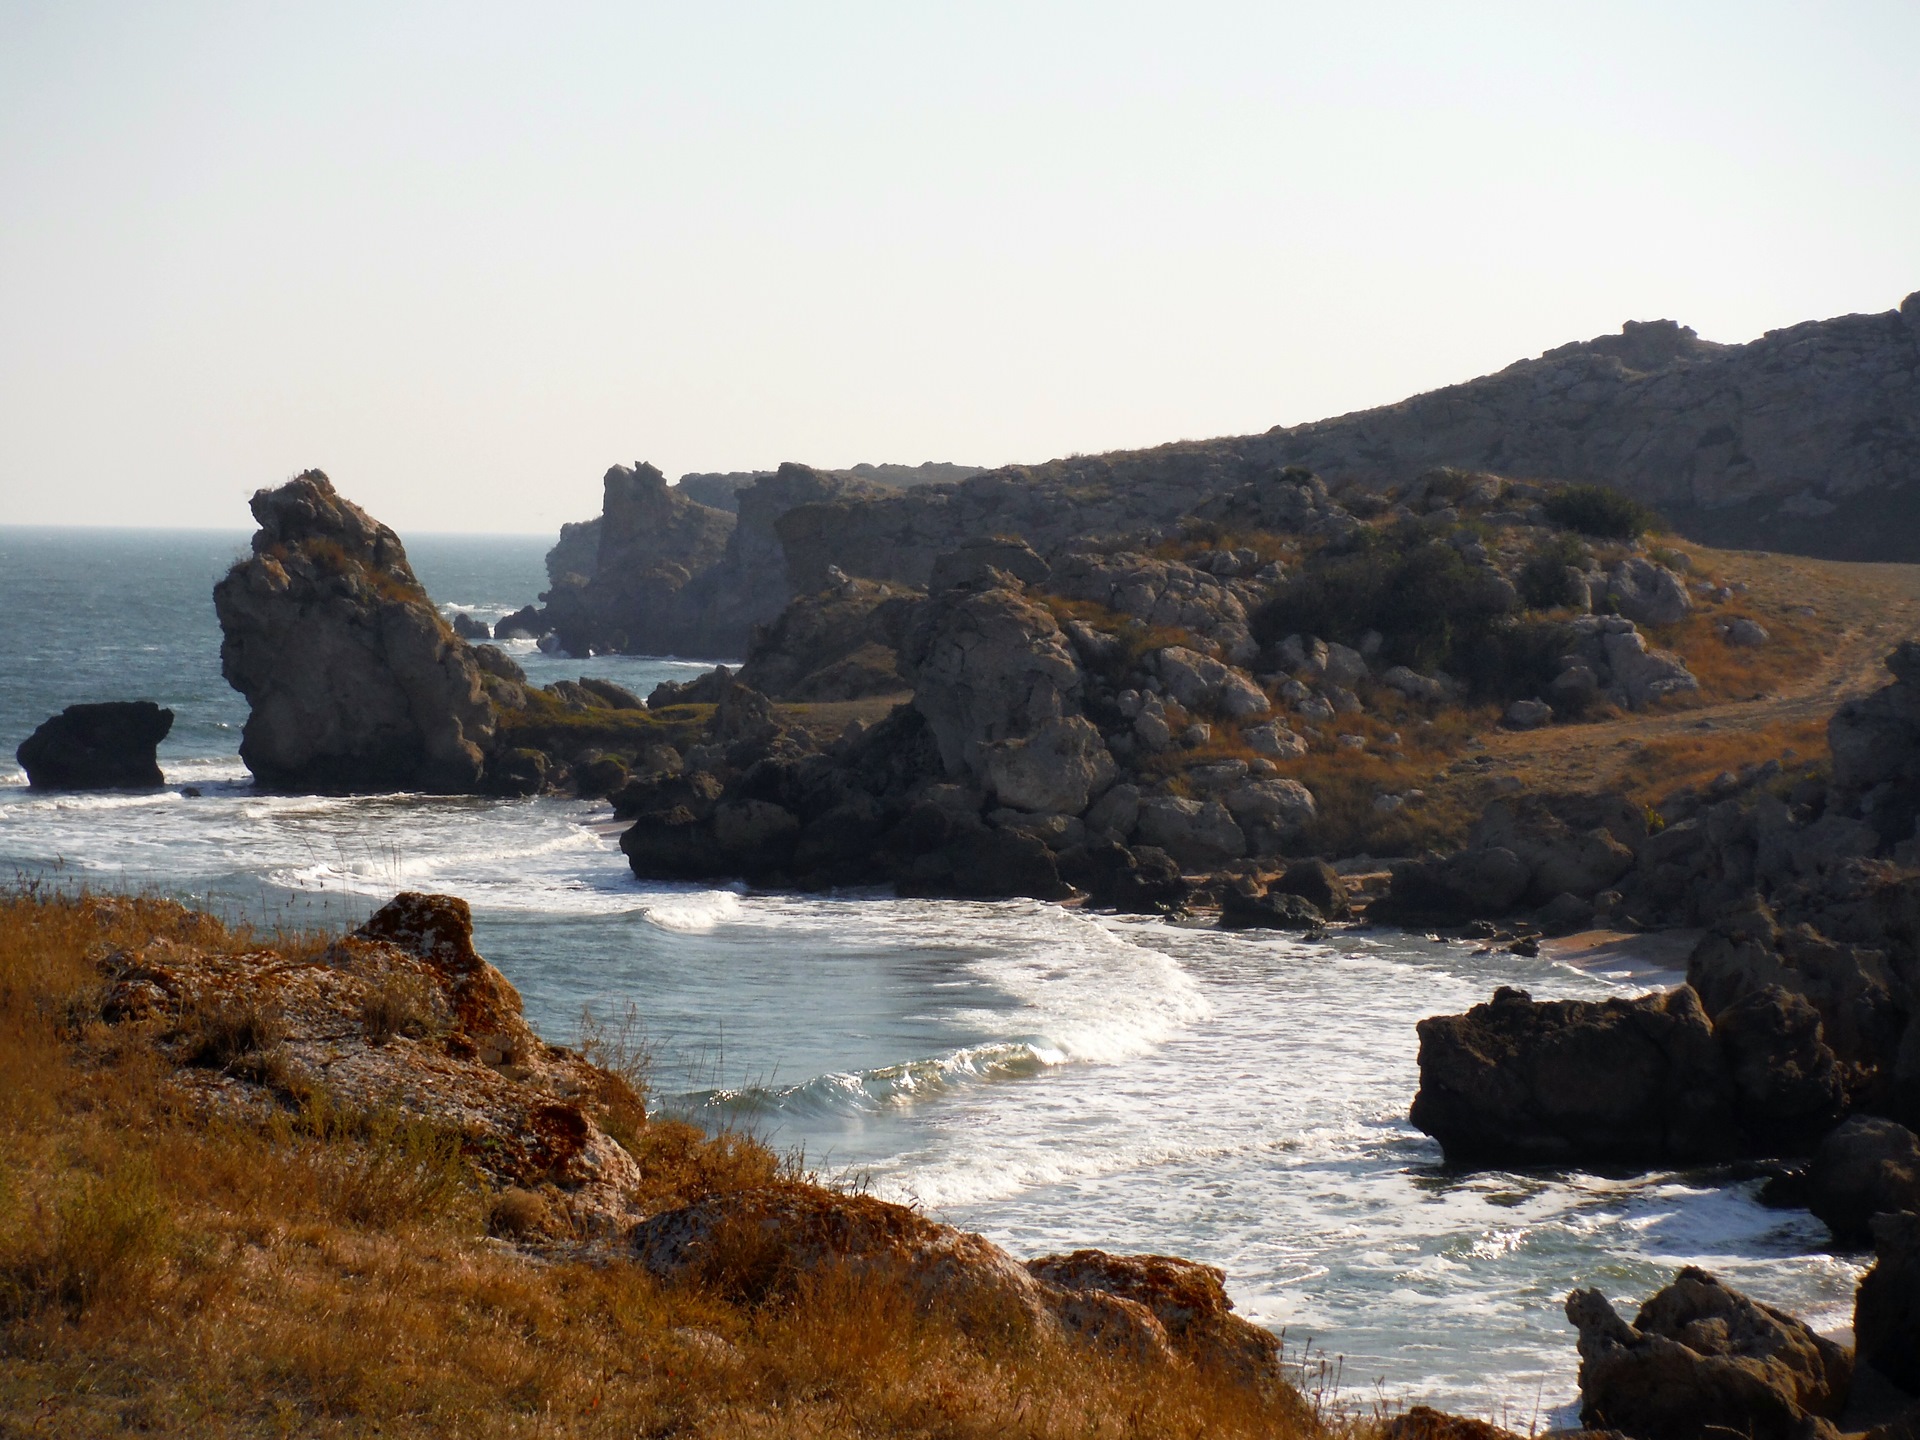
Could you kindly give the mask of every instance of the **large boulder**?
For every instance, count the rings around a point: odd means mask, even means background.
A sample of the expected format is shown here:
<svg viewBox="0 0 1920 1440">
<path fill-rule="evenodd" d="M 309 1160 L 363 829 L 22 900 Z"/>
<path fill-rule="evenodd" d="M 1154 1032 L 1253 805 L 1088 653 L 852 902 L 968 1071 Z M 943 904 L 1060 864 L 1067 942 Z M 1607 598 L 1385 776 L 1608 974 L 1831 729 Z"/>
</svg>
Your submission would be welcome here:
<svg viewBox="0 0 1920 1440">
<path fill-rule="evenodd" d="M 987 748 L 984 778 L 1001 805 L 1029 812 L 1080 815 L 1092 798 L 1111 785 L 1118 770 L 1098 730 L 1082 716 L 1049 719 L 1027 737 L 1000 741 Z"/>
<path fill-rule="evenodd" d="M 1249 849 L 1254 853 L 1271 854 L 1293 842 L 1317 819 L 1318 811 L 1314 795 L 1303 783 L 1287 779 L 1263 779 L 1249 782 L 1227 792 L 1223 799 L 1227 809 L 1246 837 Z"/>
<path fill-rule="evenodd" d="M 1877 1259 L 1856 1293 L 1854 1328 L 1858 1356 L 1911 1393 L 1920 1393 L 1920 1214 L 1905 1210 L 1878 1216 L 1871 1224 Z"/>
<path fill-rule="evenodd" d="M 933 601 L 916 625 L 913 647 L 918 680 L 913 704 L 927 722 L 948 775 L 986 779 L 991 748 L 1002 741 L 1026 739 L 1048 722 L 1078 713 L 1084 679 L 1069 641 L 1048 609 L 1007 588 L 953 590 Z"/>
<path fill-rule="evenodd" d="M 325 474 L 311 470 L 277 489 L 257 491 L 250 505 L 260 525 L 251 550 L 214 588 L 215 608 L 223 630 L 222 673 L 251 705 L 239 752 L 261 786 L 272 790 L 338 792 L 408 789 L 461 793 L 479 787 L 495 719 L 472 650 L 447 627 L 411 570 L 397 535 L 337 494 Z"/>
<path fill-rule="evenodd" d="M 70 706 L 41 724 L 17 749 L 17 759 L 27 773 L 30 787 L 45 789 L 151 789 L 165 783 L 156 758 L 157 745 L 168 735 L 175 715 L 150 701 L 93 703 Z"/>
<path fill-rule="evenodd" d="M 1638 1440 L 1692 1440 L 1720 1432 L 1756 1440 L 1815 1440 L 1839 1435 L 1826 1421 L 1842 1413 L 1851 1387 L 1853 1364 L 1849 1350 L 1818 1335 L 1798 1318 L 1752 1300 L 1700 1269 L 1682 1269 L 1672 1284 L 1649 1299 L 1629 1325 L 1597 1289 L 1576 1290 L 1567 1298 L 1566 1313 L 1579 1332 L 1581 1419 L 1589 1427 L 1615 1429 Z"/>
<path fill-rule="evenodd" d="M 1233 1315 L 1218 1270 L 1162 1256 L 1115 1256 L 1088 1250 L 1021 1263 L 987 1240 L 869 1196 L 840 1194 L 792 1183 L 717 1193 L 644 1221 L 633 1230 L 632 1250 L 640 1264 L 663 1282 L 693 1281 L 710 1290 L 753 1301 L 775 1298 L 814 1277 L 835 1273 L 878 1277 L 907 1286 L 923 1306 L 964 1329 L 1079 1343 L 1142 1362 L 1186 1361 L 1264 1391 L 1284 1386 L 1275 1336 Z"/>
<path fill-rule="evenodd" d="M 1160 795 L 1141 799 L 1135 833 L 1144 844 L 1162 849 L 1187 870 L 1207 870 L 1247 854 L 1246 836 L 1226 806 L 1218 801 Z"/>
<path fill-rule="evenodd" d="M 1537 1164 L 1606 1161 L 1680 1163 L 1725 1157 L 1742 1148 L 1732 1124 L 1733 1093 L 1709 1022 L 1692 990 L 1683 988 L 1633 999 L 1534 1001 L 1527 992 L 1505 987 L 1464 1015 L 1436 1016 L 1418 1022 L 1420 1086 L 1409 1115 L 1414 1124 L 1440 1142 L 1449 1159 L 1480 1163 Z"/>
<path fill-rule="evenodd" d="M 1828 1225 L 1838 1244 L 1864 1246 L 1872 1242 L 1872 1220 L 1878 1214 L 1920 1210 L 1920 1138 L 1896 1121 L 1870 1116 L 1853 1116 L 1828 1134 L 1816 1149 L 1808 1173 L 1808 1208 Z"/>
<path fill-rule="evenodd" d="M 1526 862 L 1505 846 L 1489 846 L 1461 851 L 1449 856 L 1406 861 L 1393 866 L 1388 908 L 1407 918 L 1454 922 L 1497 917 L 1508 913 L 1527 895 L 1533 876 Z"/>
<path fill-rule="evenodd" d="M 1639 624 L 1664 625 L 1677 623 L 1691 613 L 1693 607 L 1684 582 L 1675 572 L 1645 557 L 1629 557 L 1616 564 L 1607 576 L 1607 595 L 1619 614 Z"/>
</svg>

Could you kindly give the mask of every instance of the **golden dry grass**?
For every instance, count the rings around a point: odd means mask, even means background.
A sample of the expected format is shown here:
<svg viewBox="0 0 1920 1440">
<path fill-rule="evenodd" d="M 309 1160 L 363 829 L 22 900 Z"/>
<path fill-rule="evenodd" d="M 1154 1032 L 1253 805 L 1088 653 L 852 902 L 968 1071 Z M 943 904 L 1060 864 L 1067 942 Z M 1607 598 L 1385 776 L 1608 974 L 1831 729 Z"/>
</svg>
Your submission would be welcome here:
<svg viewBox="0 0 1920 1440">
<path fill-rule="evenodd" d="M 551 1247 L 540 1256 L 488 1236 L 530 1229 L 538 1198 L 516 1191 L 488 1197 L 451 1138 L 395 1115 L 345 1114 L 320 1091 L 263 1119 L 211 1118 L 185 1105 L 150 1031 L 102 1021 L 100 957 L 160 934 L 200 946 L 251 949 L 259 940 L 163 903 L 13 893 L 0 896 L 0 1434 L 627 1436 L 1305 1436 L 1331 1433 L 1295 1395 L 1264 1399 L 1205 1372 L 1036 1343 L 1031 1336 L 966 1333 L 899 1285 L 828 1270 L 802 1282 L 777 1303 L 739 1304 L 694 1287 L 666 1288 L 619 1259 Z M 641 1120 L 627 1128 L 652 1203 L 665 1205 L 778 1175 L 780 1162 L 754 1141 Z"/>
</svg>

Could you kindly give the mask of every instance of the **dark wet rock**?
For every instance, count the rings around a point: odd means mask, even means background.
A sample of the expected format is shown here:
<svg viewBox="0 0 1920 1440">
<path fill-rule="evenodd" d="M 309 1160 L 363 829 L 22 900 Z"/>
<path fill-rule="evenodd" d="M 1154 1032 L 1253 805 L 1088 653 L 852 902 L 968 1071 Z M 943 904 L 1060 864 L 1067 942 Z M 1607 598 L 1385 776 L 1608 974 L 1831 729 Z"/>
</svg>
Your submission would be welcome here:
<svg viewBox="0 0 1920 1440">
<path fill-rule="evenodd" d="M 1347 880 L 1322 858 L 1296 860 L 1268 887 L 1271 892 L 1302 897 L 1328 918 L 1345 918 L 1349 912 L 1351 891 Z"/>
<path fill-rule="evenodd" d="M 1241 878 L 1228 881 L 1221 890 L 1221 929 L 1270 929 L 1296 931 L 1313 931 L 1322 928 L 1326 917 L 1309 901 L 1298 895 L 1275 890 L 1256 881 Z"/>
<path fill-rule="evenodd" d="M 1188 870 L 1207 870 L 1246 854 L 1246 837 L 1225 805 L 1218 801 L 1159 795 L 1142 797 L 1135 833 L 1142 842 L 1163 850 Z"/>
<path fill-rule="evenodd" d="M 239 752 L 261 785 L 271 790 L 341 792 L 410 789 L 459 793 L 478 789 L 496 723 L 474 653 L 446 625 L 414 576 L 396 534 L 338 495 L 325 474 L 311 470 L 277 489 L 257 491 L 250 505 L 259 524 L 250 557 L 237 563 L 213 591 L 223 635 L 222 673 L 251 705 Z"/>
<path fill-rule="evenodd" d="M 1501 845 L 1461 851 L 1451 856 L 1403 862 L 1393 866 L 1389 903 L 1383 910 L 1407 918 L 1428 918 L 1445 923 L 1500 917 L 1510 912 L 1526 895 L 1533 876 L 1528 866 L 1511 850 Z"/>
<path fill-rule="evenodd" d="M 501 618 L 493 628 L 493 639 L 523 638 L 536 640 L 548 633 L 551 627 L 544 621 L 537 606 L 529 605 Z"/>
<path fill-rule="evenodd" d="M 78 704 L 43 722 L 17 749 L 16 756 L 33 788 L 77 790 L 104 789 L 152 789 L 165 783 L 156 756 L 157 745 L 170 733 L 174 712 L 149 701 Z"/>
<path fill-rule="evenodd" d="M 483 778 L 484 793 L 513 797 L 527 797 L 542 793 L 546 786 L 551 766 L 550 758 L 539 749 L 528 747 L 512 747 L 496 750 L 490 755 Z"/>
<path fill-rule="evenodd" d="M 1870 1223 L 1877 1261 L 1862 1281 L 1856 1296 L 1854 1327 L 1858 1357 L 1910 1393 L 1920 1394 L 1920 1214 L 1906 1210 L 1878 1216 Z"/>
<path fill-rule="evenodd" d="M 1855 1115 L 1829 1133 L 1816 1149 L 1807 1172 L 1805 1205 L 1827 1224 L 1838 1244 L 1862 1247 L 1872 1242 L 1871 1221 L 1876 1214 L 1920 1210 L 1920 1141 L 1911 1130 L 1889 1119 Z"/>
<path fill-rule="evenodd" d="M 1581 1419 L 1588 1427 L 1613 1427 L 1638 1440 L 1692 1440 L 1718 1431 L 1763 1440 L 1818 1440 L 1839 1435 L 1829 1422 L 1843 1411 L 1852 1384 L 1853 1358 L 1845 1348 L 1821 1337 L 1795 1317 L 1752 1300 L 1703 1271 L 1689 1266 L 1666 1288 L 1649 1299 L 1629 1326 L 1598 1290 L 1575 1290 L 1566 1301 L 1567 1316 L 1579 1331 Z"/>
<path fill-rule="evenodd" d="M 1845 1110 L 1846 1094 L 1840 1067 L 1823 1038 L 1819 1013 L 1802 997 L 1776 986 L 1749 993 L 1714 1017 L 1713 1035 L 1733 1086 L 1735 1115 L 1747 1140 L 1746 1148 L 1781 1154 L 1803 1153 L 1837 1122 Z"/>
<path fill-rule="evenodd" d="M 1440 1142 L 1450 1159 L 1479 1163 L 1545 1164 L 1574 1161 L 1683 1162 L 1722 1158 L 1742 1149 L 1742 1139 L 1732 1126 L 1734 1094 L 1707 1018 L 1690 988 L 1632 999 L 1535 1001 L 1524 991 L 1504 987 L 1463 1015 L 1431 1017 L 1418 1023 L 1420 1084 L 1409 1118 Z"/>
<path fill-rule="evenodd" d="M 1062 879 L 1087 893 L 1087 902 L 1092 908 L 1139 914 L 1179 914 L 1185 909 L 1191 893 L 1178 864 L 1163 850 L 1146 844 L 1133 848 L 1107 841 L 1093 841 L 1062 853 L 1057 864 Z"/>
</svg>

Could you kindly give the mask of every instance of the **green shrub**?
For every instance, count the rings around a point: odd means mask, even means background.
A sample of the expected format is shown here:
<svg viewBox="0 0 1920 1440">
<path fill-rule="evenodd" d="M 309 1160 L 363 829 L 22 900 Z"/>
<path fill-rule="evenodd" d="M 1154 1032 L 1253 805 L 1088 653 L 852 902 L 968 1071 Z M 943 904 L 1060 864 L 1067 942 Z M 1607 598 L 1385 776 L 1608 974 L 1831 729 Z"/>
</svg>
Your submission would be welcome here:
<svg viewBox="0 0 1920 1440">
<path fill-rule="evenodd" d="M 1575 484 L 1562 487 L 1550 494 L 1544 502 L 1545 514 L 1553 523 L 1596 538 L 1630 541 L 1660 524 L 1660 517 L 1648 507 L 1619 491 L 1598 484 Z"/>
<path fill-rule="evenodd" d="M 1583 597 L 1576 593 L 1575 580 L 1567 571 L 1583 567 L 1587 557 L 1586 548 L 1575 535 L 1559 534 L 1546 541 L 1532 553 L 1522 567 L 1517 578 L 1517 586 L 1524 604 L 1530 609 L 1550 609 L 1578 604 Z"/>
<path fill-rule="evenodd" d="M 1252 616 L 1252 634 L 1265 645 L 1297 632 L 1356 646 L 1369 630 L 1384 636 L 1382 652 L 1386 664 L 1404 663 L 1421 670 L 1450 665 L 1456 652 L 1499 623 L 1514 608 L 1511 593 L 1492 575 L 1468 563 L 1453 547 L 1407 529 L 1394 532 L 1362 530 L 1352 550 L 1336 555 L 1323 551 L 1308 560 L 1292 581 Z"/>
</svg>

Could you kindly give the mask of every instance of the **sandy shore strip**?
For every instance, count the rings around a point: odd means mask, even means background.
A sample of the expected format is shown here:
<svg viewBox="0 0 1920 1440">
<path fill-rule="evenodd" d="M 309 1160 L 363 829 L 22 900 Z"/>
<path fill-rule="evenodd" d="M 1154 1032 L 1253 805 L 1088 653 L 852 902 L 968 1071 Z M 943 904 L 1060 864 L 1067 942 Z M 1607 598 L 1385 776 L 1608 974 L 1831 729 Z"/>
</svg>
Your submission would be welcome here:
<svg viewBox="0 0 1920 1440">
<path fill-rule="evenodd" d="M 1631 981 L 1665 988 L 1685 983 L 1688 958 L 1704 932 L 1700 929 L 1676 929 L 1637 933 L 1598 929 L 1542 941 L 1542 953 L 1561 962 L 1614 979 Z"/>
</svg>

